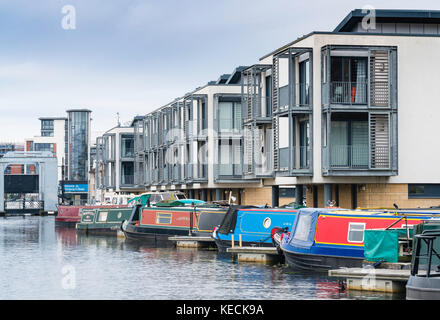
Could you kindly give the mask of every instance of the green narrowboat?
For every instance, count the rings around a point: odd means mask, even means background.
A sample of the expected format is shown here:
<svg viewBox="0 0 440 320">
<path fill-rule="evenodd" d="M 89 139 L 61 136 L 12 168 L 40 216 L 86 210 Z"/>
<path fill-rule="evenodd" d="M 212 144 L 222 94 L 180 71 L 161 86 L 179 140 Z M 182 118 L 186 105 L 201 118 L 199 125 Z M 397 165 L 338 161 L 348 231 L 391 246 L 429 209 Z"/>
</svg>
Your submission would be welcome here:
<svg viewBox="0 0 440 320">
<path fill-rule="evenodd" d="M 132 214 L 133 209 L 135 209 L 137 204 L 142 207 L 149 205 L 149 201 L 150 195 L 145 194 L 129 199 L 127 207 L 113 208 L 97 208 L 93 209 L 83 208 L 80 211 L 81 221 L 76 226 L 77 233 L 92 234 L 106 234 L 123 235 L 121 228 L 123 221 L 128 220 Z"/>
</svg>

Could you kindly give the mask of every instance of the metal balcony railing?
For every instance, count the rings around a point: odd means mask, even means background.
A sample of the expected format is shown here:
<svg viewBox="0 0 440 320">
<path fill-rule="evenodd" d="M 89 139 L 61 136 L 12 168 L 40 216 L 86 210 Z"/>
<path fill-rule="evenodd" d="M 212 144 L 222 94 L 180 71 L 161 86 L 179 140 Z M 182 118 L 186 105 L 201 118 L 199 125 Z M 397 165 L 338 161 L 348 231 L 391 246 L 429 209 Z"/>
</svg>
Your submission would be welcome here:
<svg viewBox="0 0 440 320">
<path fill-rule="evenodd" d="M 330 102 L 333 104 L 339 104 L 356 105 L 367 104 L 367 84 L 364 80 L 359 82 L 330 82 Z"/>
<path fill-rule="evenodd" d="M 133 158 L 134 156 L 134 149 L 135 151 L 134 147 L 125 147 L 125 148 L 123 147 L 121 151 L 121 157 L 124 158 Z"/>
<path fill-rule="evenodd" d="M 231 134 L 235 133 L 235 134 L 243 132 L 242 131 L 242 121 L 237 119 L 219 119 L 218 126 L 218 133 L 222 133 Z"/>
<path fill-rule="evenodd" d="M 134 175 L 122 175 L 121 178 L 121 184 L 124 185 L 133 185 L 134 183 Z"/>
<path fill-rule="evenodd" d="M 331 161 L 330 164 L 330 168 L 337 168 L 360 169 L 368 169 L 369 165 L 369 146 L 366 144 L 362 144 L 360 145 L 331 145 L 330 152 L 330 157 Z"/>
</svg>

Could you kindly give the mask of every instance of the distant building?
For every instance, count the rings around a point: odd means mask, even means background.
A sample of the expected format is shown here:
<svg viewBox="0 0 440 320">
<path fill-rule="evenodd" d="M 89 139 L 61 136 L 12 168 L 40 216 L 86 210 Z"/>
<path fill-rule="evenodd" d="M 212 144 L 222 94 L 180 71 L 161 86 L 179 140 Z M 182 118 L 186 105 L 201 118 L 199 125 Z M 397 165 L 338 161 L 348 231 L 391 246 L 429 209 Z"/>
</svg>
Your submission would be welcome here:
<svg viewBox="0 0 440 320">
<path fill-rule="evenodd" d="M 19 144 L 3 142 L 4 143 L 0 142 L 0 158 L 4 156 L 7 152 L 20 151 L 24 151 L 24 146 Z"/>
<path fill-rule="evenodd" d="M 145 190 L 144 186 L 139 186 L 135 184 L 135 169 L 134 128 L 132 122 L 130 126 L 118 126 L 110 129 L 101 136 L 96 138 L 96 146 L 95 179 L 95 187 L 96 201 L 103 201 L 105 192 L 113 192 L 119 194 L 126 194 Z"/>
<path fill-rule="evenodd" d="M 67 150 L 67 118 L 63 117 L 43 117 L 39 119 L 41 123 L 41 128 L 40 135 L 34 137 L 26 140 L 26 151 L 43 151 L 52 152 L 57 159 L 58 167 L 58 181 L 61 181 L 65 179 L 66 158 Z"/>
<path fill-rule="evenodd" d="M 71 109 L 67 111 L 67 117 L 43 117 L 38 119 L 41 121 L 41 128 L 40 135 L 34 137 L 26 140 L 25 151 L 45 151 L 50 152 L 57 158 L 58 168 L 58 179 L 60 187 L 60 202 L 69 203 L 82 204 L 88 202 L 88 185 L 90 165 L 90 115 L 91 111 L 87 109 Z"/>
</svg>

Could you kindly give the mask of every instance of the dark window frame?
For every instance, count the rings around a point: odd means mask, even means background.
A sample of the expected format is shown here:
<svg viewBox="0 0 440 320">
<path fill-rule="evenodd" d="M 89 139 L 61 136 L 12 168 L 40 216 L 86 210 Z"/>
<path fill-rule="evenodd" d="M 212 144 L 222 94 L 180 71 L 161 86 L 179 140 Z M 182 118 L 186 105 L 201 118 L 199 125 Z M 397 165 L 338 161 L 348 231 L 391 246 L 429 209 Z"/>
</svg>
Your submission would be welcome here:
<svg viewBox="0 0 440 320">
<path fill-rule="evenodd" d="M 440 197 L 440 184 L 408 184 L 408 198 L 411 199 L 439 199 Z M 419 191 L 415 190 L 419 187 Z"/>
</svg>

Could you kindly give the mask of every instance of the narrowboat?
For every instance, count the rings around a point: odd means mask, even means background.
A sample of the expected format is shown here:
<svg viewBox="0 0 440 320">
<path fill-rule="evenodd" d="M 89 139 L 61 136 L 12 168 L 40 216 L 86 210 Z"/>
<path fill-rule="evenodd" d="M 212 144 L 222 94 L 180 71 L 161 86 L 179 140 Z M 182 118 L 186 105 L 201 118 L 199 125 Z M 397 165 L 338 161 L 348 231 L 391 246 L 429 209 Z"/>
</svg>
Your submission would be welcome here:
<svg viewBox="0 0 440 320">
<path fill-rule="evenodd" d="M 232 241 L 234 241 L 234 245 L 250 246 L 269 247 L 273 247 L 272 236 L 275 226 L 286 230 L 290 230 L 294 222 L 297 211 L 295 208 L 260 208 L 253 206 L 231 206 L 220 225 L 216 227 L 212 235 L 220 252 L 224 252 L 232 246 Z"/>
<path fill-rule="evenodd" d="M 167 239 L 171 236 L 211 236 L 214 227 L 221 222 L 228 208 L 219 205 L 204 203 L 195 204 L 194 201 L 188 200 L 159 203 L 150 207 L 143 207 L 139 205 L 133 210 L 130 218 L 123 223 L 121 228 L 127 239 L 139 240 L 152 243 L 163 242 L 169 242 L 169 244 L 175 244 Z"/>
<path fill-rule="evenodd" d="M 150 204 L 151 194 L 146 193 L 131 198 L 128 202 L 126 207 L 116 208 L 100 208 L 94 209 L 84 208 L 80 209 L 81 222 L 76 224 L 76 229 L 78 233 L 93 234 L 115 234 L 122 233 L 121 226 L 124 221 L 129 219 L 134 208 L 138 203 L 142 208 Z"/>
<path fill-rule="evenodd" d="M 406 285 L 406 300 L 440 300 L 440 220 L 424 222 L 414 228 L 414 248 L 412 258 L 410 276 Z"/>
<path fill-rule="evenodd" d="M 369 229 L 386 229 L 391 227 L 396 229 L 419 224 L 423 221 L 435 217 L 440 212 L 436 211 L 397 211 L 393 213 L 379 210 L 375 211 L 345 210 L 347 209 L 305 208 L 299 210 L 291 232 L 282 231 L 273 236 L 274 241 L 278 243 L 280 249 L 283 253 L 287 263 L 292 269 L 326 272 L 331 269 L 336 269 L 342 267 L 361 267 L 364 259 L 364 230 Z"/>
<path fill-rule="evenodd" d="M 130 195 L 130 199 L 127 200 L 127 196 L 121 195 L 117 195 L 105 200 L 111 201 L 100 204 L 95 205 L 79 206 L 58 206 L 58 211 L 55 220 L 56 225 L 61 226 L 71 227 L 75 227 L 77 223 L 81 222 L 80 210 L 84 209 L 97 209 L 104 208 L 102 209 L 117 208 L 127 208 L 132 199 L 136 199 L 137 196 Z M 148 195 L 150 196 L 149 200 L 150 204 L 154 204 L 163 201 L 169 200 L 173 201 L 178 199 L 180 200 L 184 200 L 185 196 L 183 193 L 175 191 L 168 192 L 154 192 L 144 193 L 139 196 L 144 196 Z"/>
<path fill-rule="evenodd" d="M 90 210 L 102 208 L 119 208 L 126 207 L 126 205 L 92 205 L 90 206 L 58 206 L 58 210 L 57 215 L 55 218 L 55 222 L 56 226 L 71 227 L 75 227 L 77 223 L 81 222 L 80 209 L 86 209 Z"/>
<path fill-rule="evenodd" d="M 81 221 L 76 226 L 76 230 L 78 233 L 93 234 L 112 234 L 116 235 L 121 230 L 121 226 L 122 222 L 128 219 L 131 215 L 132 211 L 134 207 L 126 207 L 122 208 L 110 208 L 88 209 L 81 209 Z"/>
</svg>

